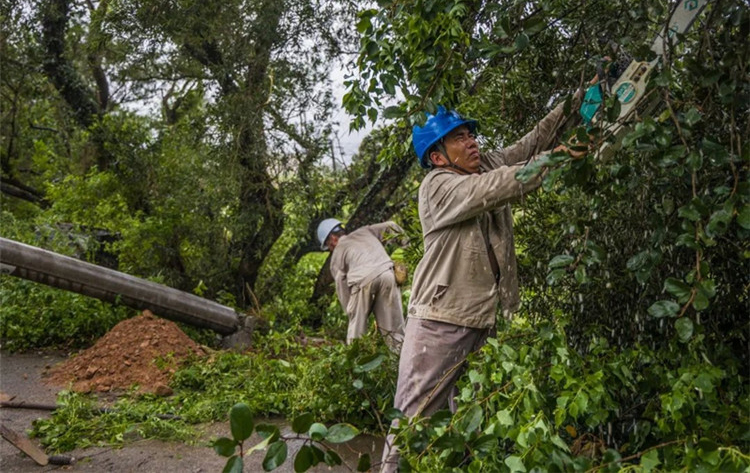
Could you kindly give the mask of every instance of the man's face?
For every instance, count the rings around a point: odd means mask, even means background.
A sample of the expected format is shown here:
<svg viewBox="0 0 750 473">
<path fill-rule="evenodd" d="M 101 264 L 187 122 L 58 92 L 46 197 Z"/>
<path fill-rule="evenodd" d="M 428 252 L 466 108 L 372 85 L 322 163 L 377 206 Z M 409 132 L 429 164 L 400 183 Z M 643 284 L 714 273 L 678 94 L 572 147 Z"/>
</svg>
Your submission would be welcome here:
<svg viewBox="0 0 750 473">
<path fill-rule="evenodd" d="M 450 160 L 456 165 L 472 174 L 479 172 L 480 162 L 480 157 L 478 145 L 475 137 L 469 130 L 467 126 L 462 125 L 448 133 L 443 140 L 443 144 Z M 448 164 L 447 160 L 444 164 Z"/>
<path fill-rule="evenodd" d="M 333 252 L 339 241 L 339 235 L 337 234 L 332 233 L 327 238 L 325 243 L 327 247 L 330 252 Z"/>
</svg>

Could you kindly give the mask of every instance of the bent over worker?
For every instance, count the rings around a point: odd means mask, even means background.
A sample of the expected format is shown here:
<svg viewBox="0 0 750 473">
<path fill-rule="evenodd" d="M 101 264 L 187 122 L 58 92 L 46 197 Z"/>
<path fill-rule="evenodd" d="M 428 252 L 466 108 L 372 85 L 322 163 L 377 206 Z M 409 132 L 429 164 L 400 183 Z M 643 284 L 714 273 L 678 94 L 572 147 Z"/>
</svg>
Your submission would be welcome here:
<svg viewBox="0 0 750 473">
<path fill-rule="evenodd" d="M 415 271 L 401 356 L 394 404 L 406 417 L 429 416 L 448 406 L 455 412 L 456 381 L 462 373 L 468 354 L 481 348 L 488 337 L 494 335 L 497 308 L 500 303 L 504 316 L 509 317 L 520 305 L 510 203 L 541 186 L 541 176 L 523 185 L 514 176 L 531 159 L 536 159 L 550 147 L 565 119 L 562 103 L 552 111 L 529 133 L 512 146 L 480 155 L 476 136 L 477 122 L 440 107 L 435 115 L 428 115 L 425 125 L 413 127 L 413 144 L 421 167 L 431 169 L 420 184 L 418 206 L 424 241 L 424 254 Z M 394 437 L 389 435 L 383 452 L 382 471 L 396 471 L 399 457 L 395 447 L 391 448 Z"/>
<path fill-rule="evenodd" d="M 331 251 L 330 269 L 336 284 L 337 296 L 349 320 L 346 340 L 348 345 L 354 339 L 362 336 L 367 330 L 369 313 L 373 312 L 379 330 L 391 350 L 398 354 L 402 345 L 404 323 L 401 294 L 394 275 L 393 262 L 385 250 L 382 243 L 387 232 L 402 233 L 401 227 L 390 221 L 363 227 L 347 234 L 340 221 L 331 218 L 323 220 L 318 226 L 317 233 L 322 249 Z"/>
</svg>

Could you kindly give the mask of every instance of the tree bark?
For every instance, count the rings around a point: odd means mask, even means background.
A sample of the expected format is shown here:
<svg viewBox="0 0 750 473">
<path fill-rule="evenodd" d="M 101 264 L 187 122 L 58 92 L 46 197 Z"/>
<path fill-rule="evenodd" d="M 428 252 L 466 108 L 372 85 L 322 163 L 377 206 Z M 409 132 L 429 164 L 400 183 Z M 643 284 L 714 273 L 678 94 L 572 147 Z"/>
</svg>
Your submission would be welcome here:
<svg viewBox="0 0 750 473">
<path fill-rule="evenodd" d="M 270 93 L 267 83 L 268 69 L 273 48 L 280 38 L 278 30 L 281 17 L 284 11 L 284 2 L 276 0 L 263 0 L 258 8 L 259 17 L 249 33 L 254 45 L 241 93 L 228 96 L 243 100 L 244 112 L 235 115 L 239 120 L 237 124 L 239 148 L 239 162 L 242 168 L 239 215 L 239 221 L 244 228 L 240 249 L 240 260 L 237 277 L 241 306 L 246 307 L 255 303 L 255 296 L 250 293 L 255 284 L 263 260 L 283 231 L 284 218 L 283 211 L 283 199 L 268 170 L 267 145 L 263 117 Z"/>
<path fill-rule="evenodd" d="M 87 128 L 93 124 L 100 111 L 93 92 L 87 88 L 84 82 L 77 72 L 75 66 L 65 55 L 65 35 L 67 30 L 70 8 L 69 0 L 47 0 L 43 6 L 42 11 L 42 42 L 45 50 L 44 71 L 63 98 L 73 110 L 75 118 L 83 127 Z"/>
</svg>

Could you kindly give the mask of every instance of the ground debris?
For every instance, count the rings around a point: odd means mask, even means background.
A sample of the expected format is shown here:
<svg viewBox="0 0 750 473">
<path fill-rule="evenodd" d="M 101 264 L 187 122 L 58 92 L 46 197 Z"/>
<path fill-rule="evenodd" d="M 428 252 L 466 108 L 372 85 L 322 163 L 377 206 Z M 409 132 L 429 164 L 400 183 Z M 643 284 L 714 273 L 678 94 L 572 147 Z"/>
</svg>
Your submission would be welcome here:
<svg viewBox="0 0 750 473">
<path fill-rule="evenodd" d="M 139 393 L 155 393 L 161 395 L 171 395 L 168 385 L 172 375 L 190 355 L 205 356 L 204 350 L 184 333 L 175 323 L 155 316 L 148 309 L 139 316 L 122 321 L 100 339 L 90 348 L 52 367 L 47 373 L 45 380 L 48 384 L 65 386 L 77 392 L 104 392 L 126 390 L 137 384 Z"/>
</svg>

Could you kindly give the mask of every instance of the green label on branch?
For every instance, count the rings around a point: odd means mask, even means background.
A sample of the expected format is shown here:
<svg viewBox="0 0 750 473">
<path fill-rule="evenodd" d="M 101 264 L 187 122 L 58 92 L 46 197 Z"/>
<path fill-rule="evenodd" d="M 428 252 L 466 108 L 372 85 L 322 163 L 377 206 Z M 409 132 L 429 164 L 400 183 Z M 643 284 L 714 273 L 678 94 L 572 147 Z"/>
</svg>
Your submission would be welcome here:
<svg viewBox="0 0 750 473">
<path fill-rule="evenodd" d="M 629 81 L 626 81 L 617 88 L 616 94 L 621 103 L 626 104 L 632 101 L 636 94 L 636 89 L 634 83 Z"/>
</svg>

